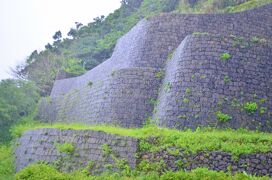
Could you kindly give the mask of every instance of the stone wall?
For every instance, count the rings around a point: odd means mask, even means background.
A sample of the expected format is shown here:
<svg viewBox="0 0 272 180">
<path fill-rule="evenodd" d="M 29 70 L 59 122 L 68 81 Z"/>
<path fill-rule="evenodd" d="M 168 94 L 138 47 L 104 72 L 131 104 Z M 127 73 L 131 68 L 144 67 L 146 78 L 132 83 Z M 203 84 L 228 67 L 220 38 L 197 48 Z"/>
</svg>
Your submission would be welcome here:
<svg viewBox="0 0 272 180">
<path fill-rule="evenodd" d="M 92 162 L 94 162 L 94 167 L 90 170 L 99 172 L 105 170 L 106 166 L 113 165 L 113 168 L 116 168 L 114 159 L 110 155 L 103 151 L 103 147 L 106 148 L 108 147 L 118 158 L 120 160 L 124 159 L 133 168 L 135 167 L 136 163 L 135 153 L 137 152 L 138 144 L 138 140 L 133 138 L 108 134 L 102 132 L 87 130 L 69 130 L 47 129 L 41 129 L 28 131 L 17 141 L 18 146 L 15 151 L 16 161 L 16 171 L 18 171 L 30 164 L 36 162 L 42 161 L 54 163 L 55 161 L 55 165 L 60 166 L 63 171 L 70 171 L 83 168 Z M 70 154 L 65 153 L 58 150 L 57 146 L 66 143 L 71 143 L 75 150 Z"/>
<path fill-rule="evenodd" d="M 107 134 L 103 132 L 87 130 L 70 130 L 48 129 L 39 129 L 25 132 L 17 142 L 17 147 L 15 151 L 16 161 L 16 172 L 33 163 L 41 162 L 47 162 L 53 164 L 62 171 L 70 172 L 70 171 L 87 168 L 93 173 L 99 173 L 103 171 L 121 170 L 117 163 L 123 160 L 133 169 L 144 159 L 150 163 L 159 163 L 163 162 L 160 167 L 166 170 L 178 171 L 183 169 L 190 170 L 200 167 L 205 167 L 211 170 L 230 172 L 246 172 L 253 175 L 264 176 L 268 175 L 272 177 L 272 152 L 242 155 L 235 157 L 226 152 L 214 151 L 199 152 L 195 154 L 188 153 L 175 147 L 169 147 L 158 152 L 139 152 L 139 140 L 134 138 L 122 136 Z M 74 149 L 72 153 L 63 152 L 57 147 L 65 143 L 69 143 L 73 145 Z"/>
<path fill-rule="evenodd" d="M 153 105 L 157 98 L 159 103 L 154 116 L 159 118 L 158 123 L 163 126 L 181 128 L 188 127 L 193 129 L 197 126 L 216 125 L 214 112 L 231 113 L 233 117 L 229 125 L 235 127 L 263 128 L 272 122 L 270 111 L 271 105 L 271 63 L 271 46 L 257 43 L 249 49 L 248 44 L 241 44 L 241 36 L 248 42 L 256 37 L 270 41 L 272 36 L 272 4 L 241 13 L 229 14 L 205 14 L 201 15 L 165 14 L 139 22 L 133 29 L 119 40 L 111 58 L 82 76 L 68 79 L 56 80 L 51 95 L 50 103 L 43 103 L 40 112 L 40 118 L 47 117 L 48 121 L 77 122 L 89 124 L 116 124 L 126 127 L 139 127 L 143 125 L 147 117 L 152 116 Z M 263 102 L 264 106 L 260 105 L 266 113 L 260 117 L 256 114 L 250 116 L 243 112 L 236 111 L 232 112 L 227 103 L 221 103 L 221 99 L 228 98 L 228 103 L 235 100 L 237 106 L 248 101 L 254 101 Z M 238 43 L 234 46 L 230 41 L 218 38 L 214 40 L 190 37 L 185 38 L 192 34 L 200 34 L 203 33 L 216 34 L 222 37 L 235 37 Z M 191 88 L 193 93 L 198 93 L 196 97 L 188 103 L 190 107 L 177 108 L 181 103 L 175 101 L 182 101 L 185 88 Z M 159 89 L 163 89 L 165 85 L 160 80 L 164 71 L 166 75 L 165 83 L 169 78 L 174 84 L 169 93 L 169 99 L 165 98 L 165 94 Z M 233 59 L 224 63 L 218 60 L 220 53 L 224 53 L 225 51 L 233 55 Z M 171 68 L 168 58 L 176 48 L 179 57 L 174 57 L 173 62 L 178 64 L 179 68 L 175 67 Z M 201 79 L 196 82 L 192 80 L 194 73 Z M 231 82 L 227 85 L 223 84 L 223 78 Z M 221 109 L 215 108 L 217 103 L 222 104 Z M 172 77 L 173 72 L 180 77 Z M 238 91 L 243 92 L 242 96 L 238 95 Z M 193 102 L 196 107 L 191 107 Z M 240 57 L 244 61 L 239 61 Z M 194 69 L 195 65 L 199 69 Z M 186 80 L 182 84 L 181 80 Z"/>
<path fill-rule="evenodd" d="M 272 110 L 272 64 L 271 60 L 272 54 L 272 44 L 267 42 L 252 42 L 238 40 L 233 36 L 193 35 L 187 37 L 175 52 L 172 59 L 167 62 L 166 74 L 159 96 L 154 118 L 158 120 L 159 125 L 178 129 L 187 128 L 195 128 L 203 126 L 227 127 L 238 128 L 242 127 L 250 129 L 271 130 Z M 256 110 L 249 112 L 246 108 L 247 103 L 254 103 L 258 106 Z M 225 121 L 220 117 L 220 113 L 231 117 Z M 224 54 L 230 56 L 228 59 L 221 59 Z"/>
<path fill-rule="evenodd" d="M 247 174 L 259 176 L 268 176 L 272 177 L 272 152 L 263 154 L 254 154 L 242 155 L 237 159 L 233 159 L 232 155 L 228 153 L 224 152 L 217 151 L 209 152 L 203 152 L 195 154 L 188 154 L 181 150 L 179 150 L 173 147 L 171 150 L 174 152 L 177 151 L 177 154 L 169 153 L 170 151 L 165 150 L 155 153 L 144 153 L 140 156 L 142 160 L 145 160 L 151 163 L 156 163 L 163 161 L 165 164 L 168 171 L 177 171 L 181 169 L 192 170 L 198 168 L 208 168 L 209 170 L 229 172 L 233 173 L 242 172 L 246 172 Z"/>
</svg>

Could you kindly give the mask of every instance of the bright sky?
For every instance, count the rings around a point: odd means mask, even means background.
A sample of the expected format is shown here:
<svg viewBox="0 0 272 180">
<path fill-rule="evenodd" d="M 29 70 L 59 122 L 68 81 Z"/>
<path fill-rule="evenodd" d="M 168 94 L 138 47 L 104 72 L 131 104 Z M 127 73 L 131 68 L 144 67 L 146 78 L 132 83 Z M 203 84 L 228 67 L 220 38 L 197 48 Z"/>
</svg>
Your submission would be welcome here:
<svg viewBox="0 0 272 180">
<path fill-rule="evenodd" d="M 42 50 L 47 43 L 53 41 L 52 36 L 56 31 L 61 30 L 63 36 L 67 34 L 71 27 L 74 27 L 74 22 L 80 22 L 85 25 L 92 21 L 96 17 L 102 15 L 107 15 L 120 7 L 120 0 L 42 0 L 0 0 L 0 76 L 0 80 L 11 77 L 9 74 L 10 67 L 14 67 L 19 63 L 24 61 L 28 55 L 35 50 Z"/>
</svg>

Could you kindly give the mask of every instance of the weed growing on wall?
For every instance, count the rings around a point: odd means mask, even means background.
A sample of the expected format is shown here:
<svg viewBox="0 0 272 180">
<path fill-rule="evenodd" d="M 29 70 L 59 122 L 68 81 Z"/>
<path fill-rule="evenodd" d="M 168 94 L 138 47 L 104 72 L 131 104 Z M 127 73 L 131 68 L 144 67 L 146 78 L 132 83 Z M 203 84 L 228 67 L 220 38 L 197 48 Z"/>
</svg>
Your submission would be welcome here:
<svg viewBox="0 0 272 180">
<path fill-rule="evenodd" d="M 250 114 L 254 114 L 258 109 L 258 106 L 256 102 L 247 102 L 243 105 L 245 106 L 243 107 L 246 112 Z"/>
<path fill-rule="evenodd" d="M 222 113 L 223 112 L 219 111 L 217 113 L 216 111 L 216 116 L 218 121 L 221 122 L 227 122 L 231 120 L 232 118 L 230 115 Z"/>
<path fill-rule="evenodd" d="M 222 61 L 226 61 L 230 59 L 231 57 L 232 56 L 228 53 L 223 53 L 222 55 L 221 53 L 220 60 Z"/>
<path fill-rule="evenodd" d="M 164 71 L 160 71 L 156 73 L 155 76 L 157 78 L 162 79 L 163 78 L 165 74 Z"/>
<path fill-rule="evenodd" d="M 55 144 L 56 147 L 59 152 L 64 153 L 70 155 L 74 153 L 75 149 L 74 145 L 71 143 L 66 142 L 63 144 Z"/>
<path fill-rule="evenodd" d="M 224 75 L 224 83 L 227 84 L 231 81 L 230 77 L 226 75 L 225 77 Z"/>
</svg>

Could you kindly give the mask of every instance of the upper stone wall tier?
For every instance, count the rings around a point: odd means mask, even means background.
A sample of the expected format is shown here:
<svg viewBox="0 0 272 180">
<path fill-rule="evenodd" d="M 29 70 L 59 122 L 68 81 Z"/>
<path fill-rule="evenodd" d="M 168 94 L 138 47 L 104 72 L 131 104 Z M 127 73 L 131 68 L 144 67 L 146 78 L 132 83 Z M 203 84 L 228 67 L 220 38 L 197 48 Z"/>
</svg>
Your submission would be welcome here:
<svg viewBox="0 0 272 180">
<path fill-rule="evenodd" d="M 41 129 L 28 131 L 17 141 L 18 146 L 15 151 L 16 161 L 16 172 L 29 165 L 41 161 L 53 163 L 58 167 L 62 168 L 63 171 L 71 171 L 81 169 L 89 165 L 91 171 L 101 171 L 105 170 L 107 165 L 111 164 L 113 168 L 116 168 L 116 163 L 112 155 L 118 156 L 118 160 L 125 160 L 130 167 L 134 168 L 136 165 L 136 160 L 135 155 L 138 148 L 138 140 L 130 137 L 107 134 L 102 132 L 87 130 L 70 130 L 48 129 Z M 66 147 L 70 146 L 69 150 L 61 147 L 66 144 Z M 90 167 L 90 163 L 95 166 Z"/>
<path fill-rule="evenodd" d="M 40 111 L 39 115 L 41 119 L 46 119 L 50 121 L 75 122 L 80 122 L 90 124 L 116 124 L 127 127 L 138 127 L 144 124 L 147 117 L 152 116 L 153 105 L 155 104 L 160 87 L 162 87 L 160 79 L 164 73 L 169 74 L 177 67 L 165 68 L 168 58 L 171 58 L 172 53 L 188 35 L 195 34 L 217 34 L 223 36 L 230 36 L 234 38 L 237 44 L 246 41 L 258 41 L 271 40 L 272 34 L 272 4 L 259 8 L 240 13 L 230 14 L 203 14 L 199 15 L 169 14 L 165 14 L 146 20 L 141 21 L 129 32 L 119 40 L 111 58 L 85 74 L 81 76 L 68 79 L 56 80 L 51 95 L 51 101 L 43 101 L 40 107 Z M 270 56 L 271 47 L 257 47 L 250 50 L 234 48 L 231 45 L 225 46 L 218 41 L 212 42 L 219 46 L 209 45 L 214 51 L 206 48 L 202 41 L 199 41 L 200 45 L 196 42 L 192 42 L 196 47 L 201 46 L 201 48 L 192 50 L 190 43 L 184 43 L 189 46 L 183 48 L 181 56 L 188 56 L 195 53 L 197 58 L 201 57 L 201 62 L 205 63 L 209 61 L 211 57 L 218 56 L 223 51 L 223 47 L 235 55 L 237 63 L 232 65 L 237 69 L 240 64 L 238 75 L 244 77 L 236 77 L 236 73 L 227 75 L 238 79 L 232 86 L 240 90 L 242 88 L 244 93 L 252 93 L 260 89 L 261 94 L 258 96 L 271 100 L 270 91 L 272 90 L 266 87 L 271 87 L 270 80 L 266 78 L 269 71 L 267 69 L 271 68 L 271 61 L 265 60 Z M 171 103 L 168 99 L 167 105 L 159 105 L 159 110 L 158 114 L 162 120 L 171 117 L 180 115 L 175 114 L 170 115 L 164 110 L 174 107 L 177 100 L 172 98 Z M 217 76 L 222 76 L 220 71 L 216 71 L 204 68 L 199 70 L 203 74 Z M 197 111 L 206 112 L 209 106 L 214 107 L 214 105 L 206 105 L 200 100 L 203 107 L 199 108 L 188 109 L 187 113 L 192 113 L 189 111 Z M 184 64 L 184 68 L 177 69 L 175 74 L 186 74 L 193 66 Z M 238 62 L 238 58 L 248 59 L 248 64 L 242 64 Z M 242 72 L 251 72 L 253 63 L 256 71 L 252 76 Z M 213 64 L 213 69 L 221 69 L 222 63 Z M 168 120 L 160 123 L 172 127 L 174 126 Z M 248 78 L 254 79 L 253 84 L 248 85 Z M 178 81 L 173 80 L 173 86 L 179 86 Z M 202 120 L 211 116 L 202 117 L 200 124 L 206 125 Z M 217 101 L 208 95 L 209 101 Z M 243 115 L 237 115 L 232 118 L 240 118 L 240 116 L 247 117 Z M 229 95 L 236 97 L 232 91 Z M 261 61 L 255 61 L 257 56 Z M 222 88 L 219 93 L 222 91 L 228 91 Z M 173 112 L 179 113 L 178 109 Z M 204 87 L 198 86 L 201 90 Z M 176 118 L 170 121 L 177 121 Z M 182 61 L 174 59 L 173 61 Z M 247 89 L 250 85 L 251 89 Z M 261 71 L 263 66 L 264 71 Z"/>
<path fill-rule="evenodd" d="M 272 55 L 272 45 L 264 40 L 259 42 L 250 42 L 237 40 L 236 37 L 213 36 L 207 35 L 193 35 L 186 38 L 175 52 L 172 59 L 168 61 L 166 69 L 166 75 L 159 94 L 158 103 L 154 117 L 160 126 L 164 126 L 177 129 L 190 128 L 194 129 L 203 126 L 243 128 L 266 130 L 271 130 L 272 116 L 272 63 L 271 59 Z"/>
<path fill-rule="evenodd" d="M 198 15 L 186 14 L 164 14 L 160 16 L 154 17 L 148 20 L 141 20 L 131 31 L 121 38 L 120 38 L 110 59 L 88 72 L 80 77 L 62 80 L 57 80 L 54 85 L 51 96 L 57 96 L 67 92 L 73 89 L 83 87 L 89 79 L 95 79 L 106 76 L 111 73 L 111 71 L 123 68 L 134 67 L 164 68 L 165 62 L 169 53 L 176 49 L 181 42 L 186 36 L 196 32 L 207 32 L 215 34 L 243 36 L 241 37 L 251 38 L 255 36 L 271 39 L 272 35 L 272 4 L 259 8 L 239 13 L 227 14 L 202 14 Z"/>
</svg>

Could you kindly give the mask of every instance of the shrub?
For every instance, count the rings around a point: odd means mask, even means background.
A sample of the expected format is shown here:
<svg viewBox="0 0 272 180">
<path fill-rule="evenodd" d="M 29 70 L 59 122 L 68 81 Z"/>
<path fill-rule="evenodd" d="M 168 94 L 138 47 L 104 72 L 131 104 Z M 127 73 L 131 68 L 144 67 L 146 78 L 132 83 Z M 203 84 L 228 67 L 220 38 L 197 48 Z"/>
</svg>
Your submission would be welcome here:
<svg viewBox="0 0 272 180">
<path fill-rule="evenodd" d="M 102 147 L 102 151 L 105 155 L 109 155 L 113 152 L 111 148 L 108 144 L 103 144 Z"/>
<path fill-rule="evenodd" d="M 19 172 L 16 175 L 16 180 L 38 180 L 36 179 L 49 180 L 55 179 L 58 180 L 64 180 L 68 178 L 63 174 L 58 171 L 53 167 L 49 165 L 41 163 L 36 163 L 38 164 L 32 164 L 23 169 Z"/>
<path fill-rule="evenodd" d="M 56 144 L 56 147 L 59 152 L 64 153 L 69 155 L 74 153 L 75 149 L 74 145 L 71 143 L 66 142 L 63 144 Z"/>
<path fill-rule="evenodd" d="M 216 114 L 217 120 L 221 122 L 227 122 L 231 120 L 233 118 L 227 114 L 225 114 L 220 111 L 219 110 Z"/>
<path fill-rule="evenodd" d="M 7 146 L 0 145 L 0 179 L 2 178 L 6 180 L 13 179 L 14 170 L 13 161 L 14 160 L 13 155 L 12 148 Z"/>
<path fill-rule="evenodd" d="M 258 107 L 258 106 L 256 102 L 248 102 L 244 104 L 244 108 L 247 113 L 252 114 L 253 114 L 257 111 Z"/>
<path fill-rule="evenodd" d="M 223 53 L 222 55 L 221 53 L 220 59 L 221 61 L 225 61 L 230 59 L 231 57 L 232 56 L 228 53 Z"/>
</svg>

